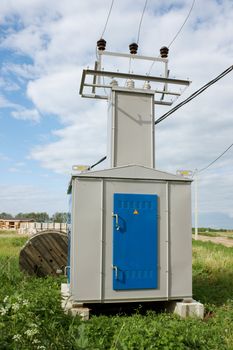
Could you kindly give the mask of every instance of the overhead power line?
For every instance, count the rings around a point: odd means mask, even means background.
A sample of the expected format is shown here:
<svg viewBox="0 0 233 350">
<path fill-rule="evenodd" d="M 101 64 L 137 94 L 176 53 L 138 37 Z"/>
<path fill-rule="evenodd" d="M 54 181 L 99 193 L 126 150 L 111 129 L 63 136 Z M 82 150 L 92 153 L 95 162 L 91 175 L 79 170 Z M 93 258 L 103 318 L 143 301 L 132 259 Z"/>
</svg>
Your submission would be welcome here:
<svg viewBox="0 0 233 350">
<path fill-rule="evenodd" d="M 137 44 L 139 43 L 140 35 L 141 28 L 142 24 L 142 22 L 146 8 L 148 0 L 146 0 L 144 6 L 141 17 L 138 29 L 137 40 Z"/>
<path fill-rule="evenodd" d="M 199 170 L 198 169 L 198 173 L 202 172 L 207 169 L 221 158 L 233 145 L 233 143 L 223 152 L 214 160 L 205 167 Z"/>
<path fill-rule="evenodd" d="M 163 115 L 155 121 L 155 125 L 159 123 L 165 119 L 176 111 L 183 106 L 199 95 L 212 85 L 229 73 L 233 70 L 233 64 L 219 75 L 196 91 L 183 101 L 174 107 L 169 111 Z"/>
<path fill-rule="evenodd" d="M 136 46 L 138 47 L 140 37 L 140 33 L 143 19 L 147 4 L 148 0 L 145 0 L 144 6 L 141 16 L 138 29 L 137 37 Z M 131 67 L 132 61 L 132 57 L 130 57 L 129 60 L 129 65 L 128 72 L 131 73 Z M 131 45 L 135 45 L 133 42 L 129 47 L 129 49 Z"/>
<path fill-rule="evenodd" d="M 196 0 L 193 0 L 192 4 L 191 5 L 190 9 L 182 25 L 172 40 L 168 46 L 169 49 L 170 47 L 176 39 L 182 30 L 187 21 L 190 16 L 194 6 Z M 155 62 L 154 60 L 151 64 L 151 65 L 148 71 L 147 75 L 151 75 L 150 74 L 155 63 Z"/>
<path fill-rule="evenodd" d="M 193 0 L 191 7 L 183 23 L 178 31 L 168 46 L 169 49 L 170 47 L 176 39 L 182 30 L 187 21 L 190 16 L 194 6 L 195 2 L 195 0 Z"/>
<path fill-rule="evenodd" d="M 108 23 L 112 10 L 114 2 L 114 0 L 112 0 L 110 8 L 107 16 L 103 31 L 101 37 L 102 39 L 104 35 L 107 27 Z"/>
</svg>

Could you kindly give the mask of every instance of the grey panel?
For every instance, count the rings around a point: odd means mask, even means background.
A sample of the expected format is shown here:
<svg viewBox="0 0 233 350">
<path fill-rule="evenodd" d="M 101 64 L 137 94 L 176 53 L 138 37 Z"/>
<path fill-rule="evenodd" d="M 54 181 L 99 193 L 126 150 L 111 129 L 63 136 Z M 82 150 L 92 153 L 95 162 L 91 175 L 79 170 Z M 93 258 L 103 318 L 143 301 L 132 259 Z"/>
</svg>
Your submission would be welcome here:
<svg viewBox="0 0 233 350">
<path fill-rule="evenodd" d="M 102 229 L 102 210 L 101 206 L 102 200 L 102 180 L 88 181 L 76 180 L 75 185 L 74 205 L 73 222 L 72 262 L 73 266 L 71 277 L 71 288 L 73 297 L 78 301 L 81 300 L 100 300 L 101 296 L 101 268 L 102 262 L 101 251 Z"/>
<path fill-rule="evenodd" d="M 154 167 L 154 94 L 150 95 L 136 92 L 114 91 L 112 93 L 112 125 L 111 140 L 112 144 L 111 157 L 112 158 L 111 165 L 113 167 L 130 164 L 136 164 Z"/>
<path fill-rule="evenodd" d="M 170 184 L 170 235 L 171 243 L 170 241 L 171 260 L 170 262 L 172 271 L 171 276 L 171 295 L 174 297 L 179 296 L 192 297 L 192 239 L 191 216 L 191 186 L 188 184 L 184 185 L 176 184 Z"/>
</svg>

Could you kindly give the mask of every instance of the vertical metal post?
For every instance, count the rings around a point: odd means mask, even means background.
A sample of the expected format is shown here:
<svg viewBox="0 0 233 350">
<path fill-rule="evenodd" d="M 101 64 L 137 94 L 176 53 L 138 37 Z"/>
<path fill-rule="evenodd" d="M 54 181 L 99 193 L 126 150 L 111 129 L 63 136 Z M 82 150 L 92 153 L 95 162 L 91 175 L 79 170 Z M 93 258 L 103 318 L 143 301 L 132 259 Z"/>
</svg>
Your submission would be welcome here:
<svg viewBox="0 0 233 350">
<path fill-rule="evenodd" d="M 168 78 L 168 62 L 165 62 L 165 78 Z M 168 90 L 168 85 L 166 82 L 164 86 L 164 91 L 167 92 Z"/>
<path fill-rule="evenodd" d="M 102 56 L 100 52 L 97 52 L 97 58 L 98 56 L 97 65 L 97 70 L 101 71 L 102 67 Z M 101 84 L 101 76 L 98 76 L 98 84 Z"/>
<path fill-rule="evenodd" d="M 116 166 L 115 153 L 115 135 L 116 117 L 116 109 L 115 104 L 116 96 L 114 91 L 111 91 L 111 98 L 110 102 L 112 105 L 112 113 L 111 117 L 112 119 L 111 136 L 111 161 L 110 165 L 112 168 Z"/>
<path fill-rule="evenodd" d="M 104 270 L 103 272 L 104 264 L 104 255 L 103 251 L 104 247 L 103 248 L 104 242 L 104 201 L 104 181 L 102 178 L 101 183 L 101 218 L 100 237 L 100 301 L 102 302 L 104 298 L 103 292 L 104 290 Z"/>
<path fill-rule="evenodd" d="M 165 208 L 166 214 L 166 255 L 167 253 L 166 262 L 166 299 L 169 300 L 170 292 L 170 240 L 169 242 L 170 236 L 170 222 L 169 203 L 169 184 L 170 183 L 166 182 L 166 210 Z"/>
<path fill-rule="evenodd" d="M 195 176 L 194 180 L 195 190 L 195 195 L 194 193 L 195 199 L 195 240 L 198 240 L 198 171 L 199 170 L 195 169 Z"/>
</svg>

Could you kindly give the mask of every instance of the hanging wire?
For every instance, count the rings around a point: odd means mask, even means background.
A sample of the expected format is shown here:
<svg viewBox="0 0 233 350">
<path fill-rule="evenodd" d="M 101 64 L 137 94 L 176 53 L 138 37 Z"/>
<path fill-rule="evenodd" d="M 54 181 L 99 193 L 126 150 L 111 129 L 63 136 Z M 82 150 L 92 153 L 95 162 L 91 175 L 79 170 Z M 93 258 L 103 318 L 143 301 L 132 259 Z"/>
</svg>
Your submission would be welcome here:
<svg viewBox="0 0 233 350">
<path fill-rule="evenodd" d="M 153 67 L 155 63 L 155 60 L 154 60 L 151 65 L 149 69 L 147 74 L 145 74 L 149 76 Z"/>
<path fill-rule="evenodd" d="M 174 107 L 169 111 L 163 115 L 155 121 L 155 125 L 159 123 L 165 119 L 176 111 L 184 105 L 186 104 L 199 95 L 212 85 L 216 83 L 218 80 L 222 79 L 222 78 L 233 70 L 233 64 L 219 75 L 196 91 L 183 101 Z"/>
<path fill-rule="evenodd" d="M 141 16 L 138 28 L 137 37 L 136 43 L 137 45 L 139 44 L 140 36 L 140 35 L 142 24 L 143 19 L 145 12 L 148 1 L 149 0 L 145 0 L 145 2 Z M 130 74 L 131 70 L 133 59 L 131 56 L 129 59 L 129 67 L 128 71 Z"/>
<path fill-rule="evenodd" d="M 102 39 L 104 35 L 107 27 L 108 23 L 112 10 L 114 2 L 114 0 L 112 0 L 111 4 L 107 17 L 104 27 L 101 37 Z"/>
<path fill-rule="evenodd" d="M 174 42 L 182 30 L 183 28 L 190 16 L 194 6 L 196 0 L 193 0 L 191 7 L 183 23 L 178 31 L 168 46 L 169 49 L 170 47 Z"/>
<path fill-rule="evenodd" d="M 138 29 L 137 39 L 136 43 L 138 44 L 139 43 L 140 35 L 141 28 L 143 19 L 145 12 L 148 0 L 146 0 L 144 6 L 141 17 Z"/>
<path fill-rule="evenodd" d="M 147 6 L 148 0 L 145 0 L 145 2 L 141 16 L 138 28 L 137 37 L 137 42 L 136 40 L 137 45 L 139 44 L 140 36 L 140 35 L 142 24 L 143 19 L 145 12 Z M 130 75 L 131 71 L 131 70 L 133 59 L 131 56 L 129 59 L 129 65 L 128 72 Z M 125 83 L 126 85 L 126 82 Z"/>
<path fill-rule="evenodd" d="M 108 23 L 112 10 L 114 4 L 114 0 L 112 0 L 111 3 L 108 14 L 106 20 L 101 36 L 102 39 L 104 35 L 107 28 Z M 96 60 L 99 61 L 98 50 L 96 46 Z M 107 94 L 106 89 L 104 87 L 104 91 L 107 96 Z M 104 76 L 103 78 L 103 85 L 105 85 Z"/>
<path fill-rule="evenodd" d="M 170 47 L 176 39 L 182 30 L 183 28 L 190 16 L 194 6 L 196 0 L 193 0 L 192 4 L 188 13 L 182 25 L 172 40 L 168 46 L 169 49 Z M 150 75 L 152 69 L 155 63 L 155 61 L 153 61 L 148 71 L 147 75 Z"/>
<path fill-rule="evenodd" d="M 233 145 L 233 143 L 223 152 L 214 160 L 205 167 L 197 171 L 200 172 L 198 173 L 202 172 L 207 169 L 221 158 Z"/>
</svg>

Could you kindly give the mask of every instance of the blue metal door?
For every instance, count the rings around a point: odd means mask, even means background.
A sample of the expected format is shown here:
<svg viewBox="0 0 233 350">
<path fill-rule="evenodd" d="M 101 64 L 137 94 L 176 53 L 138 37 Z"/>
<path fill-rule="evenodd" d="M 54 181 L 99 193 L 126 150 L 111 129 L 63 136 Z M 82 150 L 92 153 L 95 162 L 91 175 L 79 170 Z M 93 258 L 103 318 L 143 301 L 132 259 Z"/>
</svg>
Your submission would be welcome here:
<svg viewBox="0 0 233 350">
<path fill-rule="evenodd" d="M 113 290 L 119 290 L 142 289 L 152 289 L 157 288 L 157 276 L 158 278 L 157 266 L 157 195 L 141 194 L 132 194 L 114 193 L 114 200 L 113 227 Z"/>
</svg>

